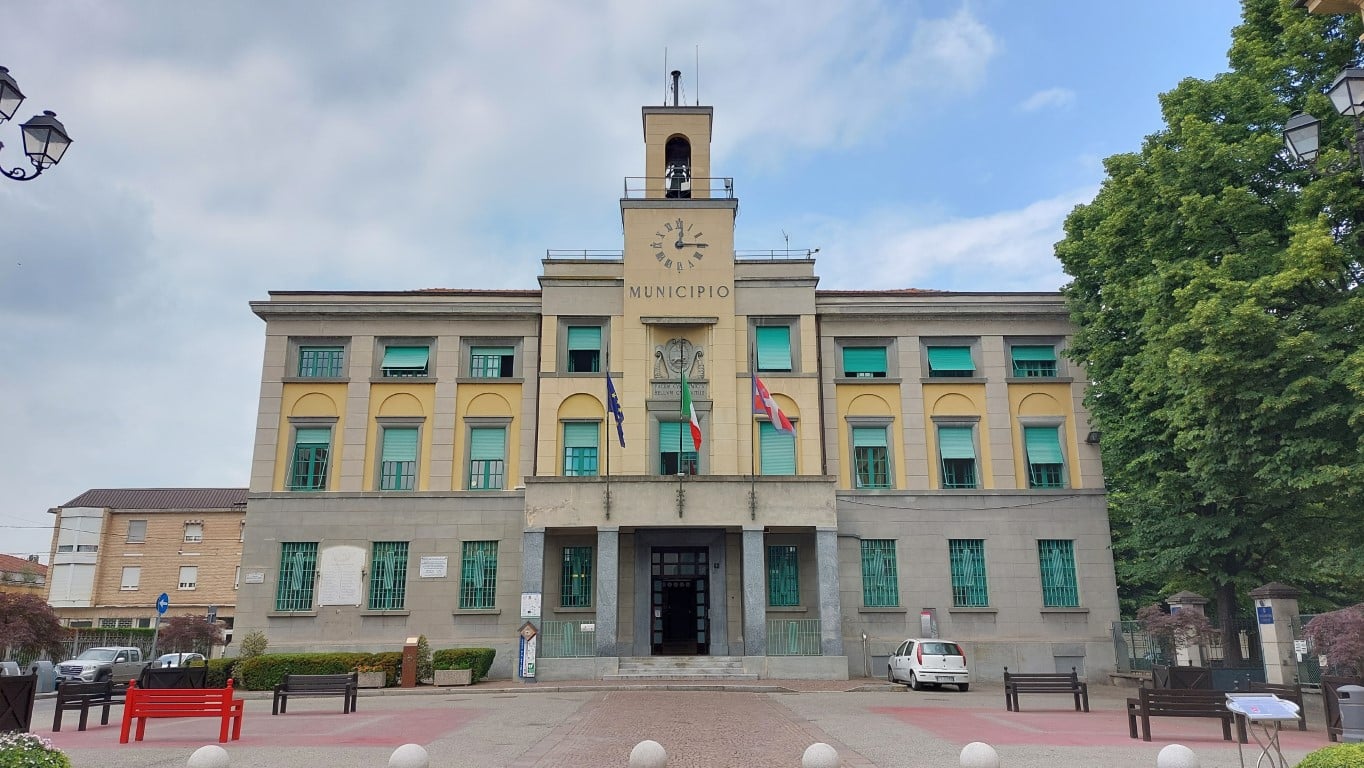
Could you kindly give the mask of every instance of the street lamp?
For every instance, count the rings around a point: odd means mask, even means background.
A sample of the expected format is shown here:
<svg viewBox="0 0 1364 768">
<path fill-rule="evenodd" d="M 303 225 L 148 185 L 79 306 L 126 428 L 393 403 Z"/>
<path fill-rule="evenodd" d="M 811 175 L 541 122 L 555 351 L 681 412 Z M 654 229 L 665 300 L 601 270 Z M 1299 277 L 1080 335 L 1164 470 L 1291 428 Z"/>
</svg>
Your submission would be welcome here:
<svg viewBox="0 0 1364 768">
<path fill-rule="evenodd" d="M 71 142 L 64 127 L 52 111 L 44 111 L 42 115 L 37 115 L 21 125 L 25 153 L 34 167 L 33 173 L 26 173 L 22 167 L 7 169 L 0 165 L 0 174 L 13 180 L 26 181 L 35 178 L 48 168 L 58 164 Z M 12 118 L 25 97 L 5 67 L 0 66 L 0 124 Z"/>
</svg>

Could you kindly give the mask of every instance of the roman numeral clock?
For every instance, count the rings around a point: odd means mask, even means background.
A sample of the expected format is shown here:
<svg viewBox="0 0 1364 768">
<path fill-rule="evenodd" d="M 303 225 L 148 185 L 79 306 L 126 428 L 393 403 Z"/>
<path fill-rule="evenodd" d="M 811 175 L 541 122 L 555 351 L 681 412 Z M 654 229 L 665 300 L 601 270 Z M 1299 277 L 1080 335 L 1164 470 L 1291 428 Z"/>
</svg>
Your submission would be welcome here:
<svg viewBox="0 0 1364 768">
<path fill-rule="evenodd" d="M 649 245 L 658 263 L 665 269 L 681 273 L 698 266 L 704 257 L 703 250 L 710 246 L 702 240 L 704 236 L 694 223 L 688 223 L 681 216 L 667 222 L 655 233 L 658 239 Z"/>
</svg>

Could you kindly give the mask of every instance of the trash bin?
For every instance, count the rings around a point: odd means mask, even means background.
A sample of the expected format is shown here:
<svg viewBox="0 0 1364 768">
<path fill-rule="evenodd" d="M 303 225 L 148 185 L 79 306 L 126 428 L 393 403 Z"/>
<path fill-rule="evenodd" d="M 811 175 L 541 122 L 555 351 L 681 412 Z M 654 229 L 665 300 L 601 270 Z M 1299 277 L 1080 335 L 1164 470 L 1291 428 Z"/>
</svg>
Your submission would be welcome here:
<svg viewBox="0 0 1364 768">
<path fill-rule="evenodd" d="M 0 661 L 0 676 L 17 676 L 21 674 L 21 670 L 17 662 L 11 661 Z"/>
<path fill-rule="evenodd" d="M 48 660 L 35 660 L 30 666 L 29 673 L 35 675 L 37 679 L 37 693 L 49 693 L 56 690 L 56 673 L 54 664 Z"/>
<path fill-rule="evenodd" d="M 1364 687 L 1356 685 L 1345 685 L 1337 689 L 1338 702 L 1341 716 L 1342 734 L 1342 742 L 1364 742 Z"/>
</svg>

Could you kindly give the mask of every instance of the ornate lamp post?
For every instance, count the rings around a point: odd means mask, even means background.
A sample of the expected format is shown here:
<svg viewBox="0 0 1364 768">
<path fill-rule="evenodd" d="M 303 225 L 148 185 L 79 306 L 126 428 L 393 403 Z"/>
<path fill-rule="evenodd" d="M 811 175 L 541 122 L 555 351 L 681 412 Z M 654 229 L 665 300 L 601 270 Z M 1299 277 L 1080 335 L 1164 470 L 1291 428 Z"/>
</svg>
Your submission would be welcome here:
<svg viewBox="0 0 1364 768">
<path fill-rule="evenodd" d="M 58 163 L 71 143 L 64 127 L 50 110 L 38 115 L 21 125 L 25 153 L 34 167 L 34 172 L 28 173 L 21 167 L 6 169 L 0 165 L 0 175 L 14 180 L 23 181 L 34 179 L 46 169 Z M 25 97 L 5 67 L 0 66 L 0 124 L 12 118 Z"/>
</svg>

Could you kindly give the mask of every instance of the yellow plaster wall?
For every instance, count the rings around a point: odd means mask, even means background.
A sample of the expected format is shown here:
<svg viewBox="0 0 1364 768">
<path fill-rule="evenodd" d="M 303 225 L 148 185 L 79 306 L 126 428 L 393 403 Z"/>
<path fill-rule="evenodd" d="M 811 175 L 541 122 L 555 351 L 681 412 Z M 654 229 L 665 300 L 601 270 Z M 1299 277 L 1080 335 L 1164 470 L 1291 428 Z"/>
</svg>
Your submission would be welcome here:
<svg viewBox="0 0 1364 768">
<path fill-rule="evenodd" d="M 898 408 L 899 398 L 898 384 L 839 384 L 836 388 L 836 412 L 839 416 L 837 426 L 837 446 L 831 446 L 831 453 L 836 451 L 840 458 L 839 487 L 845 489 L 853 488 L 853 463 L 851 453 L 851 434 L 845 416 L 866 416 L 891 417 L 888 435 L 893 461 L 893 488 L 902 489 L 906 487 L 904 438 L 902 432 L 904 419 Z"/>
<path fill-rule="evenodd" d="M 644 134 L 646 149 L 645 175 L 648 179 L 648 189 L 650 198 L 663 196 L 663 180 L 666 172 L 665 153 L 667 140 L 676 135 L 686 136 L 691 148 L 691 171 L 693 179 L 709 179 L 711 175 L 710 145 L 711 141 L 711 115 L 704 113 L 645 113 L 644 118 Z M 708 182 L 693 183 L 693 195 L 698 198 L 706 196 Z"/>
<path fill-rule="evenodd" d="M 1067 383 L 1041 383 L 1037 384 L 1010 384 L 1008 392 L 1011 420 L 1013 427 L 1013 449 L 1015 457 L 1016 479 L 1019 488 L 1028 488 L 1026 455 L 1023 443 L 1023 430 L 1018 425 L 1018 417 L 1056 417 L 1063 420 L 1063 428 L 1060 434 L 1070 488 L 1086 488 L 1078 457 L 1078 439 L 1076 418 L 1071 406 L 1072 400 L 1071 385 Z"/>
<path fill-rule="evenodd" d="M 314 383 L 284 383 L 281 398 L 281 417 L 278 434 L 282 437 L 277 441 L 274 474 L 272 486 L 275 491 L 284 491 L 291 459 L 290 453 L 293 445 L 293 434 L 289 417 L 316 417 L 337 418 L 332 427 L 332 444 L 329 459 L 328 483 L 326 491 L 338 490 L 343 448 L 342 437 L 345 427 L 345 408 L 347 387 L 345 383 L 322 384 Z"/>
<path fill-rule="evenodd" d="M 929 474 L 934 489 L 942 489 L 941 464 L 938 459 L 937 428 L 931 417 L 979 416 L 976 431 L 976 440 L 980 453 L 977 464 L 977 476 L 983 489 L 995 488 L 993 473 L 987 470 L 992 466 L 992 453 L 989 439 L 990 427 L 985 399 L 985 384 L 923 384 L 923 394 L 926 413 L 924 438 L 930 463 Z"/>
<path fill-rule="evenodd" d="M 366 432 L 363 485 L 364 490 L 378 490 L 378 475 L 377 464 L 382 447 L 380 443 L 378 417 L 418 417 L 426 419 L 421 428 L 416 490 L 421 491 L 429 490 L 431 443 L 434 426 L 431 422 L 431 416 L 434 412 L 434 401 L 435 389 L 433 384 L 376 383 L 371 385 L 368 420 Z"/>
<path fill-rule="evenodd" d="M 509 419 L 506 426 L 506 448 L 504 490 L 511 490 L 522 483 L 519 475 L 521 444 L 520 419 L 522 383 L 508 383 L 470 384 L 466 383 L 459 386 L 456 399 L 456 413 L 465 418 L 474 417 L 492 417 Z M 461 418 L 455 429 L 455 448 L 454 487 L 459 490 L 467 490 L 468 480 L 468 426 Z"/>
</svg>

